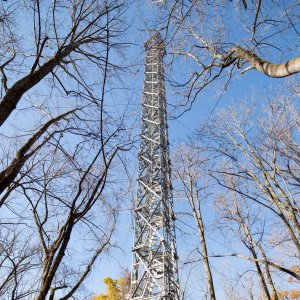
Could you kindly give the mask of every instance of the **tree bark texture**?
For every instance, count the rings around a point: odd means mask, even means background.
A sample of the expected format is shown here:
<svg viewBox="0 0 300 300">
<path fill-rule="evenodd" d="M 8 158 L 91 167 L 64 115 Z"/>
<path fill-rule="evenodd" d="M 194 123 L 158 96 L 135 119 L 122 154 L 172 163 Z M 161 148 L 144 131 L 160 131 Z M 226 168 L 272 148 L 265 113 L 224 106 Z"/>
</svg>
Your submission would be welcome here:
<svg viewBox="0 0 300 300">
<path fill-rule="evenodd" d="M 240 47 L 236 47 L 232 50 L 237 53 L 236 57 L 247 60 L 251 65 L 255 69 L 261 72 L 270 77 L 276 78 L 280 78 L 289 76 L 300 72 L 300 57 L 297 57 L 280 64 L 274 64 L 257 56 L 256 54 L 251 51 L 244 49 Z"/>
</svg>

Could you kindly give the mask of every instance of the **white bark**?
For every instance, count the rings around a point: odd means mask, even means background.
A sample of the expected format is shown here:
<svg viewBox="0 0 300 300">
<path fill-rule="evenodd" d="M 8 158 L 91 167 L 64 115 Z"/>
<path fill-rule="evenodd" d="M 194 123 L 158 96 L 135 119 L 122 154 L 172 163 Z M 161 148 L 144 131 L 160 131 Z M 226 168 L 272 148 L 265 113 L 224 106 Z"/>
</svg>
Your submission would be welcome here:
<svg viewBox="0 0 300 300">
<path fill-rule="evenodd" d="M 285 62 L 280 64 L 274 64 L 257 56 L 256 54 L 251 51 L 244 49 L 240 47 L 236 47 L 232 50 L 237 53 L 236 58 L 245 59 L 250 63 L 253 68 L 261 72 L 270 77 L 276 78 L 280 78 L 292 75 L 300 72 L 300 56 L 296 57 Z"/>
</svg>

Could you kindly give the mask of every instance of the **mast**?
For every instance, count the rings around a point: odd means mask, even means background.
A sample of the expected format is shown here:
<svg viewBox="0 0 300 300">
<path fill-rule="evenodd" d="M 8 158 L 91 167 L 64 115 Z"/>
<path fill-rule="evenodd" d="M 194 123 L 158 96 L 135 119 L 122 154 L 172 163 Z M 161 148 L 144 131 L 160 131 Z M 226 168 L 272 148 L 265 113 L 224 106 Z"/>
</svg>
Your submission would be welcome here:
<svg viewBox="0 0 300 300">
<path fill-rule="evenodd" d="M 145 44 L 146 57 L 145 62 L 144 88 L 142 106 L 140 151 L 138 155 L 139 167 L 137 196 L 134 211 L 135 222 L 134 231 L 133 262 L 130 299 L 170 299 L 179 300 L 179 289 L 176 244 L 171 177 L 171 168 L 169 154 L 169 148 L 166 103 L 164 79 L 163 58 L 165 51 L 165 46 L 159 33 L 155 33 Z"/>
</svg>

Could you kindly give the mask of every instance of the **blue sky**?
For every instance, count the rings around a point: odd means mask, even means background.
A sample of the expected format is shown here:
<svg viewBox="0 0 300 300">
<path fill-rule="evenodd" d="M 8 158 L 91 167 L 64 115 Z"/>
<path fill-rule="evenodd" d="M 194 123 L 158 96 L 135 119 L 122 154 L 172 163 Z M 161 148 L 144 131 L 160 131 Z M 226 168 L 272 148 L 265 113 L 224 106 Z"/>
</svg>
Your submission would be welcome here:
<svg viewBox="0 0 300 300">
<path fill-rule="evenodd" d="M 230 104 L 239 105 L 244 98 L 254 95 L 261 97 L 271 94 L 276 87 L 285 83 L 287 79 L 272 79 L 256 71 L 250 71 L 233 79 L 227 90 L 220 99 L 216 93 L 216 86 L 209 87 L 201 93 L 191 109 L 178 119 L 169 119 L 169 128 L 170 145 L 172 154 L 178 144 L 184 143 L 198 126 L 211 116 L 214 109 L 223 108 Z M 157 13 L 157 9 L 150 4 L 140 5 L 138 0 L 129 7 L 128 18 L 133 23 L 128 32 L 127 40 L 135 43 L 127 51 L 128 63 L 135 63 L 131 76 L 126 75 L 125 83 L 130 90 L 115 91 L 107 96 L 107 109 L 111 109 L 116 113 L 114 106 L 122 108 L 130 98 L 130 106 L 132 110 L 132 119 L 137 135 L 139 128 L 138 118 L 140 113 L 140 103 L 142 98 L 143 78 L 143 64 L 144 58 L 143 43 L 149 36 L 150 32 L 145 29 L 145 15 L 150 19 L 152 10 Z M 123 204 L 120 210 L 117 230 L 112 240 L 116 245 L 107 255 L 100 258 L 87 282 L 87 287 L 97 294 L 105 291 L 105 286 L 102 282 L 105 277 L 119 278 L 123 269 L 131 269 L 131 249 L 133 241 L 132 218 L 130 210 L 135 193 L 135 188 L 122 198 Z M 191 235 L 183 236 L 178 232 L 178 250 L 181 261 L 185 260 L 190 249 L 197 246 L 198 242 L 196 232 L 186 225 L 177 221 L 176 225 Z M 224 244 L 224 239 L 216 233 L 208 233 L 208 244 L 217 252 L 223 253 L 241 246 L 237 244 Z M 232 262 L 233 266 L 240 263 L 235 259 L 222 260 L 214 262 L 214 272 L 231 272 L 228 268 L 227 263 Z M 136 156 L 137 152 L 135 148 L 129 155 L 129 168 L 133 182 L 131 187 L 135 186 L 134 182 L 136 177 Z M 179 97 L 174 95 L 171 87 L 167 85 L 167 103 L 175 103 Z M 204 219 L 209 223 L 212 217 L 210 202 L 204 208 Z M 196 269 L 191 280 L 191 285 L 197 285 L 198 276 Z M 130 185 L 121 178 L 120 182 L 125 190 Z M 183 205 L 181 200 L 175 199 L 175 205 L 176 209 Z M 113 54 L 113 58 L 117 61 L 122 61 L 123 57 Z M 24 18 L 24 25 L 29 31 L 30 25 Z M 13 120 L 22 120 L 19 113 Z M 42 90 L 44 84 L 40 83 L 37 90 Z M 181 275 L 183 283 L 187 270 Z M 218 271 L 215 267 L 218 263 L 220 267 Z M 220 282 L 222 276 L 216 275 Z M 299 76 L 294 76 L 295 80 L 299 80 Z M 22 105 L 26 106 L 28 103 L 24 101 Z M 202 268 L 198 264 L 196 268 Z M 222 296 L 221 287 L 219 292 Z M 24 123 L 25 127 L 28 119 Z"/>
</svg>

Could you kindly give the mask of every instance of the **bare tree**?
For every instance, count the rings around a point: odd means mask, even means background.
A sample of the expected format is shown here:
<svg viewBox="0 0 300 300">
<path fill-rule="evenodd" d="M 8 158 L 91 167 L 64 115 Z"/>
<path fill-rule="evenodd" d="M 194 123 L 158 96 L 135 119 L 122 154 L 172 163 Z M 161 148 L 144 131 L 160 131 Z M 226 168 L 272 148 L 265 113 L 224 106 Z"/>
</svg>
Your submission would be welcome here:
<svg viewBox="0 0 300 300">
<path fill-rule="evenodd" d="M 219 194 L 218 198 L 224 209 L 223 214 L 224 218 L 237 224 L 231 229 L 250 252 L 250 256 L 237 253 L 225 255 L 210 255 L 210 257 L 237 257 L 246 259 L 254 263 L 265 295 L 268 299 L 279 299 L 280 295 L 279 290 L 275 286 L 275 282 L 279 279 L 275 272 L 292 276 L 296 281 L 300 279 L 299 275 L 293 271 L 293 265 L 299 263 L 299 222 L 298 179 L 299 167 L 298 163 L 299 149 L 298 139 L 299 133 L 299 113 L 292 104 L 293 95 L 271 97 L 258 105 L 249 103 L 236 107 L 229 107 L 217 113 L 214 118 L 197 132 L 198 146 L 208 159 L 208 176 L 214 179 L 219 188 L 214 188 Z M 257 114 L 258 109 L 263 114 Z M 227 194 L 231 194 L 228 201 Z"/>
<path fill-rule="evenodd" d="M 44 135 L 51 126 L 55 124 L 57 125 L 59 121 L 65 118 L 69 115 L 75 112 L 77 109 L 73 110 L 65 113 L 55 118 L 52 118 L 41 127 L 34 135 L 30 137 L 27 141 L 18 151 L 13 159 L 10 163 L 0 174 L 0 194 L 4 192 L 14 181 L 19 174 L 26 161 L 38 151 L 49 139 L 56 134 L 61 133 L 60 131 L 53 131 L 45 137 L 43 141 L 39 144 L 35 145 L 38 140 Z M 12 186 L 5 194 L 5 196 L 1 198 L 0 207 L 1 207 L 8 196 L 12 189 Z M 33 144 L 35 146 L 33 149 Z"/>
<path fill-rule="evenodd" d="M 53 87 L 68 95 L 80 95 L 90 101 L 94 101 L 92 85 L 97 82 L 89 81 L 90 77 L 85 76 L 83 69 L 89 66 L 94 66 L 103 71 L 109 65 L 112 69 L 118 67 L 107 60 L 107 53 L 118 47 L 116 38 L 124 28 L 119 27 L 122 22 L 121 17 L 124 12 L 125 6 L 124 2 L 118 0 L 104 1 L 93 0 L 80 2 L 74 1 L 64 4 L 56 2 L 26 1 L 18 7 L 16 2 L 14 14 L 20 13 L 24 17 L 28 17 L 25 10 L 29 11 L 29 19 L 32 26 L 34 43 L 29 53 L 24 53 L 20 45 L 27 37 L 24 28 L 20 34 L 10 26 L 9 29 L 14 38 L 8 40 L 3 47 L 5 51 L 0 69 L 2 74 L 2 89 L 4 93 L 0 103 L 0 127 L 4 123 L 15 109 L 24 94 L 34 87 L 41 81 L 46 79 L 52 81 Z M 17 69 L 22 69 L 23 76 L 19 78 Z M 17 29 L 22 24 L 16 24 Z M 75 90 L 71 87 L 77 86 Z"/>
<path fill-rule="evenodd" d="M 0 70 L 2 75 L 2 98 L 0 102 L 0 122 L 1 126 L 0 145 L 2 152 L 0 158 L 0 188 L 1 224 L 6 224 L 10 236 L 18 232 L 11 240 L 10 248 L 14 273 L 1 283 L 1 296 L 9 297 L 14 289 L 15 299 L 85 299 L 91 294 L 84 290 L 84 284 L 99 256 L 105 254 L 114 244 L 112 237 L 117 223 L 119 199 L 119 175 L 122 170 L 122 154 L 131 148 L 133 142 L 131 130 L 133 121 L 126 98 L 123 107 L 114 106 L 111 100 L 115 95 L 113 90 L 114 82 L 117 77 L 118 89 L 122 87 L 122 66 L 118 57 L 122 55 L 127 25 L 125 15 L 127 3 L 118 0 L 104 1 L 92 0 L 90 1 L 53 2 L 31 1 L 1 3 L 1 15 L 5 15 L 5 25 L 0 24 L 3 36 L 0 48 L 2 59 Z M 5 265 L 0 265 L 0 274 L 5 273 Z M 1 243 L 0 250 L 8 248 Z M 22 248 L 21 241 L 27 246 Z M 27 26 L 22 24 L 25 18 Z"/>
<path fill-rule="evenodd" d="M 211 84 L 219 90 L 226 91 L 229 82 L 237 74 L 243 75 L 246 80 L 247 76 L 243 74 L 250 70 L 254 70 L 272 78 L 280 78 L 297 74 L 300 70 L 299 43 L 299 1 L 264 1 L 260 0 L 254 1 L 199 1 L 173 0 L 175 1 L 165 1 L 158 13 L 158 17 L 153 27 L 160 27 L 165 33 L 165 37 L 168 50 L 171 71 L 168 77 L 173 90 L 176 86 L 181 96 L 179 106 L 183 106 L 184 110 L 189 109 L 192 104 L 203 89 Z M 218 85 L 213 85 L 216 81 Z"/>
<path fill-rule="evenodd" d="M 238 230 L 237 234 L 242 242 L 249 251 L 254 260 L 255 267 L 258 275 L 265 298 L 270 299 L 278 300 L 276 289 L 270 272 L 269 261 L 263 248 L 262 243 L 264 241 L 265 227 L 265 223 L 259 212 L 253 213 L 244 197 L 235 193 L 234 189 L 229 191 L 229 197 L 231 196 L 233 200 L 230 200 L 225 196 L 218 197 L 218 201 L 222 207 L 222 217 L 225 222 L 232 222 L 236 223 Z M 265 270 L 264 271 L 259 260 L 264 261 Z M 263 257 L 259 259 L 259 253 Z M 236 226 L 232 226 L 233 229 Z"/>
<path fill-rule="evenodd" d="M 36 291 L 35 287 L 36 283 L 36 278 L 32 280 L 29 280 L 30 276 L 38 269 L 38 264 L 36 257 L 40 251 L 39 246 L 32 244 L 29 238 L 22 236 L 21 232 L 15 232 L 17 231 L 5 228 L 13 224 L 3 224 L 2 222 L 0 233 L 0 272 L 1 276 L 0 285 L 0 297 L 4 299 L 8 297 L 12 299 L 22 299 L 31 297 Z"/>
<path fill-rule="evenodd" d="M 209 258 L 205 234 L 205 228 L 202 216 L 201 204 L 207 196 L 206 188 L 208 183 L 206 181 L 207 176 L 205 176 L 202 167 L 204 158 L 201 158 L 200 153 L 197 149 L 187 148 L 182 147 L 176 152 L 174 172 L 175 178 L 180 182 L 180 196 L 184 196 L 188 201 L 197 227 L 201 245 L 201 253 L 203 260 L 207 281 L 207 285 L 209 293 L 209 299 L 216 299 L 213 278 L 209 261 Z"/>
<path fill-rule="evenodd" d="M 222 186 L 230 188 L 218 175 L 226 175 L 235 177 L 244 183 L 238 189 L 232 188 L 238 193 L 257 203 L 281 221 L 295 247 L 299 250 L 299 205 L 295 188 L 298 184 L 298 146 L 296 138 L 298 132 L 299 116 L 297 112 L 289 103 L 289 99 L 285 97 L 280 98 L 276 97 L 273 102 L 271 98 L 267 104 L 268 108 L 265 111 L 269 118 L 254 118 L 255 106 L 248 107 L 244 106 L 242 115 L 232 107 L 216 117 L 218 122 L 214 121 L 208 131 L 202 131 L 199 135 L 205 136 L 217 144 L 210 143 L 208 150 L 219 154 L 225 159 L 224 166 L 218 164 L 218 170 L 212 175 Z"/>
<path fill-rule="evenodd" d="M 7 17 L 4 22 L 0 24 L 3 36 L 0 48 L 2 55 L 2 62 L 0 68 L 2 79 L 0 107 L 0 124 L 5 126 L 1 135 L 3 146 L 3 154 L 1 158 L 0 193 L 5 193 L 2 197 L 1 206 L 15 186 L 15 182 L 26 161 L 40 149 L 52 137 L 61 133 L 55 128 L 71 117 L 78 117 L 79 109 L 83 115 L 92 111 L 82 109 L 92 105 L 103 118 L 104 95 L 108 92 L 107 84 L 123 67 L 119 64 L 113 63 L 111 59 L 112 54 L 120 50 L 121 34 L 127 27 L 123 17 L 126 7 L 125 3 L 119 0 L 105 1 L 92 0 L 79 3 L 75 1 L 63 4 L 55 2 L 28 1 L 7 3 L 1 3 L 0 12 Z M 26 18 L 28 26 L 23 26 L 22 18 Z M 13 149 L 9 146 L 9 142 L 14 143 Z M 20 110 L 23 115 L 20 120 Z M 18 104 L 23 98 L 23 103 Z M 20 106 L 21 110 L 15 109 Z"/>
<path fill-rule="evenodd" d="M 78 121 L 78 117 L 68 120 L 65 125 L 60 127 L 60 131 L 45 141 L 45 145 L 28 160 L 24 167 L 25 175 L 17 182 L 17 186 L 4 208 L 11 210 L 9 219 L 20 219 L 22 223 L 15 221 L 16 227 L 31 236 L 28 247 L 35 244 L 39 241 L 40 246 L 36 252 L 31 252 L 36 262 L 33 283 L 24 268 L 22 276 L 27 278 L 32 287 L 32 295 L 37 299 L 56 298 L 57 292 L 61 300 L 73 297 L 80 299 L 89 295 L 81 291 L 83 285 L 99 255 L 105 253 L 113 244 L 111 240 L 117 221 L 118 193 L 113 193 L 116 180 L 121 169 L 120 163 L 117 159 L 121 152 L 130 149 L 132 143 L 127 134 L 122 138 L 117 135 L 125 129 L 122 122 L 113 129 L 108 136 L 101 136 L 101 132 L 86 132 L 87 127 L 77 128 L 73 125 Z M 12 253 L 16 253 L 20 245 L 12 245 Z M 105 187 L 110 184 L 110 192 L 105 192 Z M 67 144 L 72 138 L 73 133 L 73 145 Z"/>
</svg>

